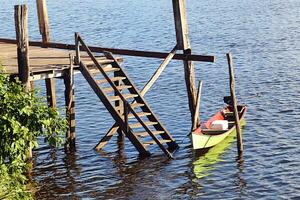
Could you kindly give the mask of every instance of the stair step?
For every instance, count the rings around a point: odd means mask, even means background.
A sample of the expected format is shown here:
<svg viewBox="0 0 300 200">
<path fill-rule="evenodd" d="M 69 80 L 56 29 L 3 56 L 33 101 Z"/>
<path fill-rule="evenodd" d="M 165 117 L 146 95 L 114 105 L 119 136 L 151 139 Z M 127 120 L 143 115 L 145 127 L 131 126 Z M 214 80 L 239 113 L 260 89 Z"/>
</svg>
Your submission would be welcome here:
<svg viewBox="0 0 300 200">
<path fill-rule="evenodd" d="M 145 106 L 145 104 L 143 103 L 134 103 L 129 105 L 133 108 Z"/>
<path fill-rule="evenodd" d="M 146 104 L 140 103 L 135 103 L 131 104 L 131 106 L 132 108 L 141 107 L 145 105 Z M 120 106 L 116 107 L 116 109 L 118 112 L 121 108 L 122 109 L 124 108 L 122 106 Z"/>
<path fill-rule="evenodd" d="M 132 86 L 128 85 L 119 85 L 121 86 L 116 86 L 118 90 L 120 90 L 132 88 Z M 107 87 L 109 88 L 104 88 L 103 91 L 106 92 L 111 92 L 115 90 L 111 87 Z"/>
<path fill-rule="evenodd" d="M 100 65 L 109 64 L 114 62 L 113 60 L 105 58 L 106 57 L 98 57 L 97 60 Z M 84 58 L 82 59 L 81 59 L 87 67 L 94 66 L 95 66 L 94 62 L 92 61 L 88 61 L 86 60 L 90 58 Z"/>
<path fill-rule="evenodd" d="M 113 82 L 116 81 L 121 81 L 126 79 L 126 77 L 113 77 L 111 78 L 110 78 Z M 101 79 L 96 81 L 98 83 L 105 83 L 108 81 L 105 79 Z"/>
<path fill-rule="evenodd" d="M 103 67 L 104 72 L 108 73 L 111 72 L 115 72 L 120 70 L 120 68 L 111 67 L 113 66 L 109 64 Z M 89 68 L 89 72 L 94 75 L 101 74 L 101 73 L 98 68 L 94 66 L 90 66 Z"/>
<path fill-rule="evenodd" d="M 152 114 L 149 112 L 138 112 L 137 114 L 139 117 L 148 116 Z M 132 114 L 130 114 L 129 113 L 128 118 L 134 118 L 136 117 Z"/>
<path fill-rule="evenodd" d="M 142 124 L 138 122 L 139 123 L 129 124 L 130 128 L 135 128 L 142 127 Z M 158 122 L 154 122 L 148 121 L 147 122 L 143 122 L 148 126 L 154 125 L 158 124 Z"/>
<path fill-rule="evenodd" d="M 144 145 L 146 146 L 150 145 L 157 144 L 154 140 L 152 141 L 143 142 Z M 166 140 L 162 139 L 158 141 L 160 141 L 160 143 L 162 143 L 172 142 L 172 140 Z"/>
<path fill-rule="evenodd" d="M 145 137 L 149 136 L 149 133 L 147 132 L 134 132 L 135 135 L 139 137 Z M 164 131 L 153 131 L 151 132 L 155 135 L 158 135 L 164 133 Z"/>
<path fill-rule="evenodd" d="M 109 66 L 105 67 L 102 69 L 106 72 L 113 72 L 121 70 L 119 69 L 121 68 L 116 68 Z"/>
<path fill-rule="evenodd" d="M 125 99 L 134 98 L 139 96 L 136 94 L 122 94 Z M 114 101 L 121 100 L 120 96 L 112 96 L 108 97 L 110 101 Z"/>
</svg>

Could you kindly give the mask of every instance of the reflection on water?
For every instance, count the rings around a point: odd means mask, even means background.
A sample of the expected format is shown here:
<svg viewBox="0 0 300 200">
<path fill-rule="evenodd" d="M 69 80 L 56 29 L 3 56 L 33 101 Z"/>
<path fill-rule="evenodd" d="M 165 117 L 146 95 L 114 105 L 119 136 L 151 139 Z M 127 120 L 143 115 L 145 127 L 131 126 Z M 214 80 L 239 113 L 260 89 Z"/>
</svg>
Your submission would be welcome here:
<svg viewBox="0 0 300 200">
<path fill-rule="evenodd" d="M 223 161 L 222 156 L 230 146 L 230 145 L 234 140 L 236 137 L 236 132 L 234 131 L 227 137 L 221 142 L 215 146 L 209 149 L 197 151 L 195 151 L 193 165 L 193 171 L 197 179 L 198 178 L 199 179 L 209 175 L 209 172 L 213 170 L 214 168 L 214 164 L 218 162 Z"/>
</svg>

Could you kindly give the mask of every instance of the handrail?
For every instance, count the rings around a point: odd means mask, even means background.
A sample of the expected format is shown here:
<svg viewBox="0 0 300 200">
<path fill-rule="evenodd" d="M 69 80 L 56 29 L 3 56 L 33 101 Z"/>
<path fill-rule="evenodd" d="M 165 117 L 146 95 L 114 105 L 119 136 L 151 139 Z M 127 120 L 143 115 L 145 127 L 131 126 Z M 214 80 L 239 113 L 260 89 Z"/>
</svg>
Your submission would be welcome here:
<svg viewBox="0 0 300 200">
<path fill-rule="evenodd" d="M 78 41 L 77 44 L 78 46 L 76 47 L 79 47 L 79 43 L 81 43 L 82 46 L 85 50 L 92 60 L 93 62 L 100 71 L 103 76 L 115 91 L 117 91 L 118 92 L 116 94 L 120 97 L 123 102 L 127 101 L 120 92 L 117 88 L 117 87 L 114 83 L 108 76 L 105 72 L 104 70 L 98 62 L 95 57 L 90 50 L 78 33 L 76 33 L 77 37 L 76 37 Z M 81 63 L 80 58 L 80 52 L 78 52 L 78 58 L 77 58 Z M 75 48 L 78 49 L 80 48 Z"/>
</svg>

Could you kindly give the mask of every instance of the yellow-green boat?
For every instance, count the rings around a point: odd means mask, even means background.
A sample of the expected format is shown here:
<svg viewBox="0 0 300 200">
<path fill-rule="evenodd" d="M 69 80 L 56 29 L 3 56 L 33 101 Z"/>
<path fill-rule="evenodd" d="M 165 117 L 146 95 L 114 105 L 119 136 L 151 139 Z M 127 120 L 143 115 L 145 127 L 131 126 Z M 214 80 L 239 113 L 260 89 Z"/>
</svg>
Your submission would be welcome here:
<svg viewBox="0 0 300 200">
<path fill-rule="evenodd" d="M 235 125 L 235 121 L 233 111 L 233 107 L 228 105 L 229 106 L 227 106 L 223 108 L 215 114 L 207 121 L 201 124 L 196 130 L 192 132 L 191 136 L 192 140 L 193 149 L 203 149 L 212 147 L 224 140 L 226 137 L 236 129 Z M 244 118 L 247 108 L 245 105 L 238 105 L 238 108 L 240 123 L 242 126 L 246 123 L 242 123 L 244 122 Z M 218 122 L 218 124 L 216 123 L 214 122 Z"/>
</svg>

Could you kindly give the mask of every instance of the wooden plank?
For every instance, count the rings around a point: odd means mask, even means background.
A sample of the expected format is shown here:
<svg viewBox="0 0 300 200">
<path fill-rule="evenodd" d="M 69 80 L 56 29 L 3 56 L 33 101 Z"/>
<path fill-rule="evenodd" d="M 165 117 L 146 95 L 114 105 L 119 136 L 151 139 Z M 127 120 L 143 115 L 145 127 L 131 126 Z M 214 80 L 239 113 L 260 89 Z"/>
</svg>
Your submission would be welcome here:
<svg viewBox="0 0 300 200">
<path fill-rule="evenodd" d="M 37 10 L 39 26 L 39 30 L 41 35 L 42 35 L 42 43 L 45 44 L 49 42 L 50 42 L 49 25 L 48 14 L 47 9 L 46 0 L 36 0 Z"/>
<path fill-rule="evenodd" d="M 237 101 L 235 91 L 235 82 L 234 71 L 234 67 L 232 57 L 233 56 L 229 53 L 226 54 L 229 68 L 230 82 L 230 90 L 231 96 L 233 103 L 234 112 L 236 129 L 237 139 L 237 146 L 239 158 L 242 155 L 243 151 L 243 142 L 242 138 L 241 129 L 240 123 L 238 110 L 237 105 Z"/>
<path fill-rule="evenodd" d="M 56 109 L 56 101 L 55 86 L 55 82 L 54 78 L 47 78 L 46 80 L 45 78 L 46 93 L 48 106 L 54 109 Z"/>
<path fill-rule="evenodd" d="M 131 124 L 129 125 L 131 129 L 132 128 L 138 128 L 144 126 L 139 122 L 137 123 Z M 149 126 L 158 124 L 158 122 L 154 122 L 148 121 L 146 122 L 142 122 L 146 125 Z"/>
<path fill-rule="evenodd" d="M 29 70 L 29 50 L 28 29 L 28 13 L 27 6 L 25 5 L 16 5 L 14 6 L 15 14 L 14 12 L 15 19 L 15 23 L 17 47 L 18 68 L 19 76 L 20 81 L 24 84 L 25 88 L 28 89 L 30 88 L 29 75 L 30 77 Z"/>
<path fill-rule="evenodd" d="M 156 141 L 152 140 L 154 141 L 147 141 L 143 143 L 146 145 L 151 145 L 156 144 Z M 166 143 L 171 142 L 171 140 L 157 140 L 161 143 Z"/>
<path fill-rule="evenodd" d="M 117 83 L 116 85 L 117 89 L 120 90 L 128 89 L 132 87 L 133 86 L 123 85 L 119 85 L 119 87 Z M 109 88 L 103 88 L 103 91 L 106 92 L 111 92 L 115 90 L 111 87 L 107 87 Z M 118 106 L 117 104 L 116 106 Z"/>
<path fill-rule="evenodd" d="M 172 0 L 173 6 L 173 10 L 175 26 L 176 36 L 177 41 L 178 49 L 185 50 L 190 48 L 190 45 L 188 35 L 188 28 L 186 14 L 186 5 L 185 0 Z"/>
<path fill-rule="evenodd" d="M 193 121 L 193 131 L 197 129 L 197 128 L 200 124 L 200 103 L 201 97 L 202 85 L 202 81 L 199 81 L 198 88 L 197 96 L 197 100 L 196 104 L 195 113 Z"/>
<path fill-rule="evenodd" d="M 145 137 L 149 136 L 148 132 L 134 132 L 135 135 L 139 137 Z M 164 133 L 164 131 L 152 131 L 152 134 L 157 135 Z"/>
<path fill-rule="evenodd" d="M 110 79 L 114 82 L 117 81 L 121 81 L 125 79 L 126 79 L 126 77 L 116 76 L 118 77 L 113 77 Z M 99 79 L 101 80 L 96 80 L 97 83 L 107 83 L 107 80 L 105 79 Z"/>
<path fill-rule="evenodd" d="M 169 53 L 150 51 L 133 50 L 125 49 L 120 49 L 103 47 L 89 46 L 90 50 L 93 52 L 101 53 L 104 51 L 108 51 L 114 54 L 130 56 L 144 57 L 153 58 L 159 58 L 163 59 L 167 57 Z M 179 54 L 175 54 L 173 58 L 173 59 L 178 60 L 203 61 L 201 62 L 215 62 L 215 56 L 205 55 L 190 54 L 190 55 Z M 71 50 L 75 50 L 75 45 L 73 44 L 69 44 L 59 43 L 49 42 L 46 46 L 46 47 L 51 48 L 62 49 Z M 16 41 L 12 39 L 0 38 L 0 42 L 3 42 L 15 44 L 17 42 Z M 31 46 L 37 46 L 41 47 L 42 46 L 42 42 L 34 41 L 30 41 L 29 44 Z M 81 46 L 81 50 L 83 50 L 82 48 Z"/>
<path fill-rule="evenodd" d="M 151 115 L 151 112 L 139 112 L 136 114 L 140 117 Z M 133 114 L 129 114 L 128 117 L 129 118 L 134 118 L 134 115 Z"/>
<path fill-rule="evenodd" d="M 155 82 L 159 77 L 167 65 L 171 60 L 174 56 L 176 52 L 177 48 L 177 44 L 171 51 L 168 55 L 160 65 L 152 76 L 140 92 L 143 97 L 151 87 L 152 87 Z"/>
<path fill-rule="evenodd" d="M 108 99 L 111 101 L 115 101 L 123 99 L 122 98 L 120 95 L 116 95 L 118 96 L 108 96 Z M 138 95 L 136 94 L 123 94 L 123 98 L 125 98 L 126 99 L 138 97 Z"/>
</svg>

